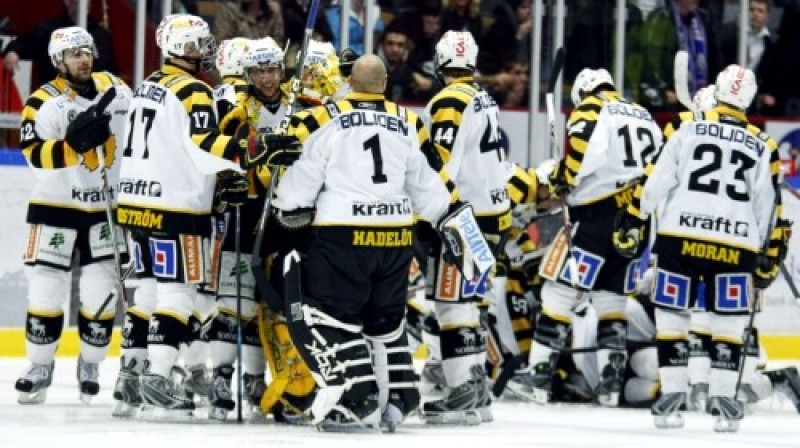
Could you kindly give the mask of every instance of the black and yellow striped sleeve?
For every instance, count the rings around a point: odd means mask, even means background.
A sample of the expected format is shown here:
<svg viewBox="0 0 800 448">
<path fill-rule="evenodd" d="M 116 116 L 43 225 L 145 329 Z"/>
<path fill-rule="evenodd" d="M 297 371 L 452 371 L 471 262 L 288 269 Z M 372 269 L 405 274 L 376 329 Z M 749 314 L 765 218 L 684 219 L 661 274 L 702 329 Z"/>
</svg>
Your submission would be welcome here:
<svg viewBox="0 0 800 448">
<path fill-rule="evenodd" d="M 512 175 L 507 183 L 507 189 L 511 203 L 512 208 L 520 204 L 534 203 L 536 201 L 538 188 L 539 186 L 537 177 L 533 169 L 526 170 L 514 163 Z"/>
<path fill-rule="evenodd" d="M 40 116 L 40 110 L 44 103 L 54 95 L 41 87 L 29 97 L 22 111 L 21 118 L 21 124 L 20 145 L 26 158 L 32 167 L 44 169 L 58 169 L 78 165 L 79 161 L 78 154 L 62 138 L 42 138 L 37 131 L 37 121 L 47 120 L 47 117 Z M 55 125 L 51 126 L 41 122 L 39 126 L 45 126 L 55 130 Z"/>
<path fill-rule="evenodd" d="M 430 109 L 431 127 L 430 132 L 434 147 L 445 164 L 449 162 L 455 141 L 462 123 L 463 114 L 475 95 L 468 90 L 459 88 L 449 88 L 440 92 L 431 102 Z"/>
<path fill-rule="evenodd" d="M 764 142 L 770 153 L 769 162 L 770 173 L 775 196 L 775 203 L 774 220 L 772 230 L 768 236 L 769 242 L 767 249 L 767 256 L 778 258 L 783 239 L 789 239 L 783 234 L 786 230 L 785 225 L 778 225 L 784 222 L 783 217 L 781 190 L 781 163 L 779 155 L 777 142 L 771 137 L 752 124 L 748 124 L 748 131 Z"/>
<path fill-rule="evenodd" d="M 200 81 L 192 78 L 184 78 L 169 86 L 183 106 L 190 119 L 190 132 L 192 140 L 199 148 L 215 156 L 230 160 L 236 160 L 238 148 L 231 136 L 223 135 L 219 131 L 214 107 L 213 94 L 210 88 Z"/>
<path fill-rule="evenodd" d="M 405 108 L 401 109 L 406 115 L 407 122 L 415 128 L 420 148 L 426 158 L 428 165 L 438 173 L 450 194 L 450 202 L 454 203 L 460 199 L 460 194 L 455 184 L 444 165 L 444 162 L 441 157 L 441 153 L 436 148 L 430 137 L 430 134 L 422 119 L 413 112 Z"/>
<path fill-rule="evenodd" d="M 570 185 L 576 185 L 576 178 L 582 164 L 591 137 L 593 133 L 603 106 L 603 100 L 596 96 L 591 96 L 584 99 L 571 114 L 568 121 L 568 141 L 569 147 L 566 152 L 564 161 L 566 169 L 565 172 L 565 178 Z"/>
<path fill-rule="evenodd" d="M 693 121 L 695 117 L 694 113 L 689 111 L 685 111 L 680 113 L 667 123 L 664 128 L 663 132 L 664 140 L 663 138 L 664 143 L 678 130 L 683 123 L 689 121 Z"/>
</svg>

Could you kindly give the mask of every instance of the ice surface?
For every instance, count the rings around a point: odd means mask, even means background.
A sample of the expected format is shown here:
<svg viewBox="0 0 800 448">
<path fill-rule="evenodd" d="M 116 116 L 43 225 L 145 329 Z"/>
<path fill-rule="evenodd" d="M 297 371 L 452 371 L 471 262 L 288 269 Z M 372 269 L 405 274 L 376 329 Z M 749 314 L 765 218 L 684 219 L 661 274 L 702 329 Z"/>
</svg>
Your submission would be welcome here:
<svg viewBox="0 0 800 448">
<path fill-rule="evenodd" d="M 211 423 L 205 417 L 205 408 L 194 412 L 200 416 L 188 423 L 165 423 L 111 418 L 113 402 L 111 394 L 118 367 L 117 359 L 110 359 L 101 366 L 101 392 L 89 406 L 80 404 L 75 376 L 76 359 L 57 358 L 54 381 L 44 405 L 24 406 L 17 404 L 13 382 L 27 365 L 26 359 L 2 358 L 0 362 L 0 448 L 72 448 L 173 447 L 188 448 L 293 447 L 308 446 L 328 448 L 351 447 L 392 448 L 459 448 L 476 447 L 507 448 L 516 447 L 677 448 L 800 447 L 800 416 L 784 397 L 774 397 L 758 404 L 753 414 L 747 416 L 736 434 L 713 433 L 711 416 L 703 414 L 687 414 L 685 429 L 655 430 L 648 410 L 604 409 L 586 405 L 557 404 L 544 407 L 519 402 L 499 401 L 493 406 L 495 422 L 473 427 L 433 427 L 413 418 L 394 434 L 340 434 L 322 433 L 311 427 L 293 427 L 268 423 Z"/>
</svg>

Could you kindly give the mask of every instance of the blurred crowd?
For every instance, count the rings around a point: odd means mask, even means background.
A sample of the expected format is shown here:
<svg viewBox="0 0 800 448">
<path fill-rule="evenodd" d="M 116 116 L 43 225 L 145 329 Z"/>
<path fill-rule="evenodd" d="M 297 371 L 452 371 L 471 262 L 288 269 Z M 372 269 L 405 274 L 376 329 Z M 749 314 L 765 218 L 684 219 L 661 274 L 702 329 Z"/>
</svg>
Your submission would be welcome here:
<svg viewBox="0 0 800 448">
<path fill-rule="evenodd" d="M 543 0 L 545 8 L 541 30 L 534 30 L 532 16 L 533 0 L 377 0 L 376 16 L 367 24 L 365 0 L 352 0 L 348 19 L 349 48 L 362 55 L 367 34 L 373 29 L 374 51 L 384 60 L 389 70 L 388 97 L 398 102 L 425 103 L 438 88 L 433 66 L 434 44 L 448 30 L 469 30 L 479 44 L 479 79 L 504 108 L 528 108 L 529 76 L 533 32 L 542 33 L 542 83 L 546 83 L 553 54 L 554 0 Z M 685 49 L 690 55 L 688 83 L 691 94 L 710 83 L 724 66 L 738 62 L 740 0 L 627 0 L 624 76 L 625 95 L 652 110 L 676 110 L 680 107 L 675 93 L 672 62 L 676 51 Z M 800 22 L 800 0 L 749 0 L 745 65 L 758 75 L 759 93 L 749 112 L 770 116 L 800 116 L 800 57 L 800 29 L 792 24 Z M 282 45 L 288 45 L 288 62 L 300 44 L 310 0 L 173 0 L 173 9 L 198 14 L 209 20 L 218 41 L 236 36 L 254 38 L 269 35 Z M 580 69 L 605 67 L 613 72 L 616 0 L 566 0 L 565 44 L 567 51 L 563 85 L 567 92 Z M 42 46 L 46 44 L 49 29 L 73 20 L 76 0 L 64 0 L 66 8 L 62 16 L 42 23 L 2 49 L 5 70 L 13 70 L 20 58 L 34 60 L 40 72 L 52 70 Z M 331 42 L 341 51 L 340 23 L 343 18 L 338 0 L 323 0 L 314 31 L 314 39 Z M 91 19 L 88 28 L 99 44 L 101 68 L 116 68 L 110 37 Z M 157 22 L 160 0 L 149 1 L 152 19 Z M 49 73 L 40 73 L 40 81 L 50 79 Z"/>
</svg>

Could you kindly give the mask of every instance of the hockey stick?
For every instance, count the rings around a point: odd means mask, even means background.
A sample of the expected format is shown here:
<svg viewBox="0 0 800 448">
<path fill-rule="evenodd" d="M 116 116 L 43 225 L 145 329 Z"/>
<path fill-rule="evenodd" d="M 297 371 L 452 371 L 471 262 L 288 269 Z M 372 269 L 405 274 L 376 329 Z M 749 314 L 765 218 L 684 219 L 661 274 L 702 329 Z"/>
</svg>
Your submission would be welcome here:
<svg viewBox="0 0 800 448">
<path fill-rule="evenodd" d="M 124 280 L 121 268 L 121 256 L 119 250 L 111 194 L 111 190 L 108 178 L 108 172 L 105 166 L 105 152 L 102 144 L 96 148 L 103 185 L 103 193 L 105 197 L 106 207 L 106 217 L 114 259 L 116 279 L 116 287 L 120 297 L 125 304 L 128 303 L 124 284 Z M 116 89 L 112 86 L 105 92 L 96 105 L 96 112 L 102 115 L 116 96 Z M 96 320 L 100 319 L 103 313 L 110 303 L 113 298 L 113 292 L 106 297 L 106 298 L 93 317 Z"/>
<path fill-rule="evenodd" d="M 235 205 L 235 231 L 234 238 L 235 246 L 236 304 L 237 326 L 237 405 L 237 422 L 241 423 L 243 421 L 242 406 L 243 397 L 242 364 L 243 341 L 242 300 L 241 287 L 242 287 L 240 266 L 241 264 L 241 222 L 240 205 Z"/>
<path fill-rule="evenodd" d="M 565 49 L 562 47 L 557 50 L 548 83 L 548 91 L 545 96 L 546 108 L 549 125 L 550 136 L 551 154 L 561 154 L 564 159 L 567 155 L 561 150 L 559 142 L 557 140 L 554 91 L 557 82 L 557 78 L 560 76 L 565 60 Z M 573 246 L 572 237 L 574 229 L 570 218 L 569 211 L 564 195 L 561 195 L 559 199 L 563 213 L 562 215 L 563 219 L 564 234 L 566 239 L 568 255 L 567 264 L 570 274 L 570 282 L 574 288 L 577 286 L 577 262 L 573 255 Z"/>
<path fill-rule="evenodd" d="M 764 290 L 759 288 L 756 292 L 756 297 L 749 309 L 749 316 L 748 323 L 745 329 L 745 337 L 743 341 L 742 354 L 739 364 L 734 397 L 738 395 L 742 381 L 746 354 L 746 348 L 749 344 L 752 336 L 755 317 L 757 308 L 763 297 Z M 780 195 L 776 194 L 769 224 L 767 229 L 766 236 L 761 252 L 766 254 L 770 241 L 770 237 L 777 220 L 777 210 L 780 200 Z"/>
<path fill-rule="evenodd" d="M 267 279 L 261 254 L 264 232 L 269 216 L 272 204 L 272 198 L 276 188 L 279 171 L 278 167 L 272 167 L 270 171 L 271 177 L 262 213 L 258 222 L 251 264 L 251 268 L 258 288 L 270 307 L 275 310 L 283 309 L 283 302 L 277 292 Z M 288 129 L 291 117 L 294 112 L 296 99 L 301 87 L 300 81 L 302 76 L 305 58 L 315 23 L 320 0 L 312 0 L 309 9 L 301 47 L 290 92 L 288 98 L 286 113 L 281 122 L 279 128 L 284 132 Z"/>
<path fill-rule="evenodd" d="M 692 110 L 692 98 L 689 89 L 688 81 L 689 61 L 689 53 L 683 50 L 680 50 L 675 54 L 673 70 L 674 84 L 675 91 L 678 101 L 687 109 Z"/>
<path fill-rule="evenodd" d="M 786 180 L 783 180 L 781 187 L 785 190 L 786 190 L 795 198 L 799 200 L 800 200 L 800 192 L 799 192 L 792 187 Z"/>
</svg>

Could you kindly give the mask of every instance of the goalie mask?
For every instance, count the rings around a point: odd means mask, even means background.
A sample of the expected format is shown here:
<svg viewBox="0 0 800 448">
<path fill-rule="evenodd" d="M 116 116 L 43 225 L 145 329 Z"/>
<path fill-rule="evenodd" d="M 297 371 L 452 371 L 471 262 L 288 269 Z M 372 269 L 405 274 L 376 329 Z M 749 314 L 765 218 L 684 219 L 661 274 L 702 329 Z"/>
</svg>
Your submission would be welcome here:
<svg viewBox="0 0 800 448">
<path fill-rule="evenodd" d="M 198 64 L 201 69 L 205 71 L 209 70 L 214 66 L 215 52 L 215 42 L 208 25 L 202 18 L 187 13 L 173 16 L 168 16 L 163 19 L 157 30 L 156 40 L 162 50 L 162 54 L 166 59 L 175 58 Z"/>
<path fill-rule="evenodd" d="M 722 102 L 742 110 L 747 109 L 756 95 L 757 89 L 756 77 L 752 71 L 738 65 L 732 64 L 727 67 L 717 76 L 714 97 L 718 102 Z"/>
<path fill-rule="evenodd" d="M 219 46 L 216 53 L 215 65 L 217 69 L 222 77 L 236 76 L 240 77 L 244 75 L 244 59 L 247 55 L 249 46 L 251 42 L 249 39 L 237 37 L 235 38 L 222 41 Z"/>
<path fill-rule="evenodd" d="M 345 82 L 339 70 L 339 59 L 332 44 L 311 40 L 304 59 L 301 81 L 302 88 L 298 99 L 318 104 L 325 103 L 330 97 L 334 95 Z"/>
<path fill-rule="evenodd" d="M 438 73 L 447 69 L 459 69 L 474 72 L 476 69 L 476 64 L 479 48 L 471 33 L 467 31 L 451 31 L 446 32 L 435 46 L 435 66 Z"/>
</svg>

